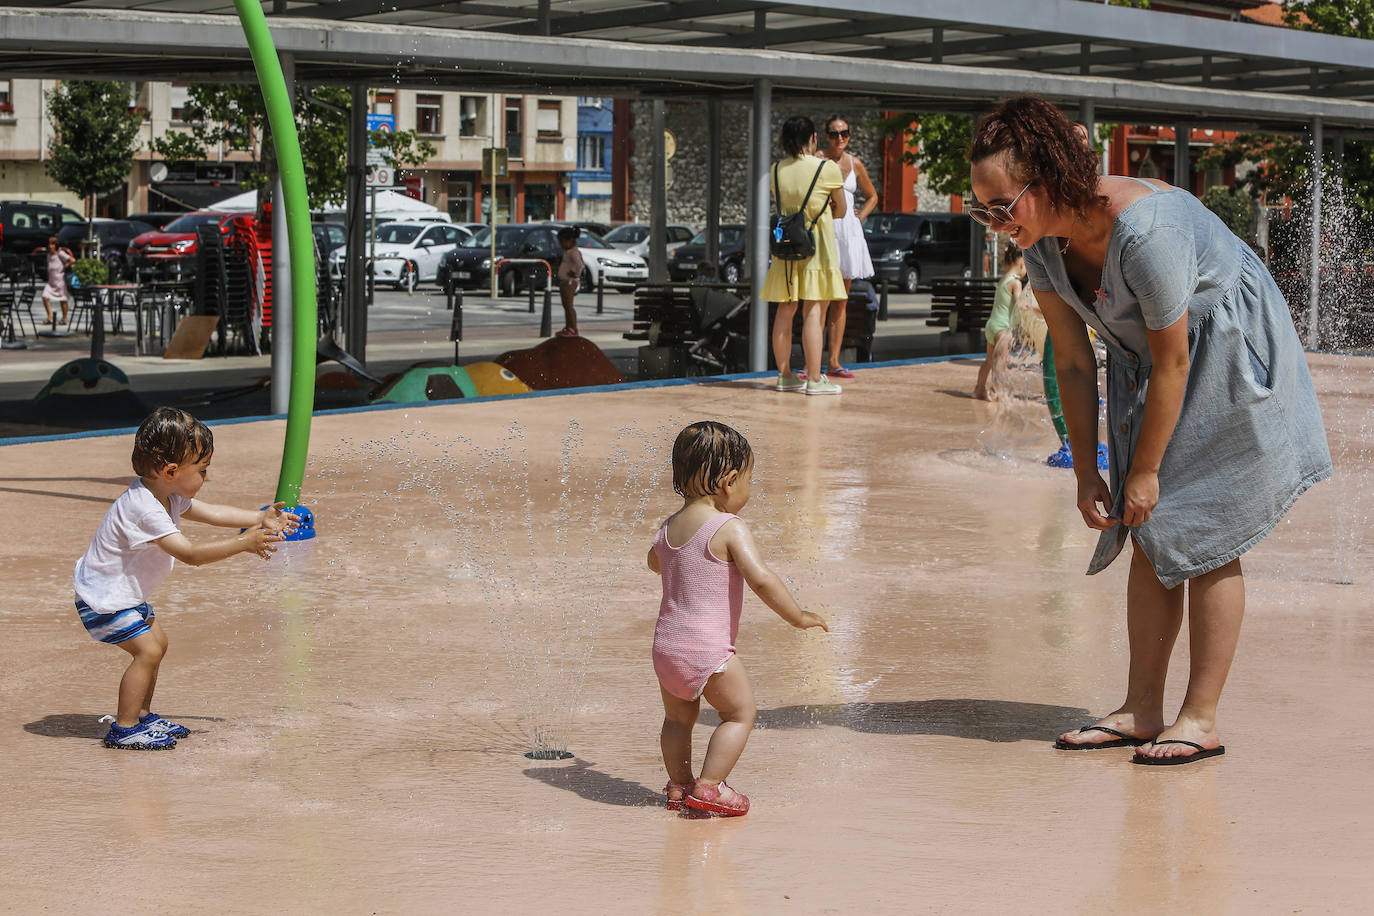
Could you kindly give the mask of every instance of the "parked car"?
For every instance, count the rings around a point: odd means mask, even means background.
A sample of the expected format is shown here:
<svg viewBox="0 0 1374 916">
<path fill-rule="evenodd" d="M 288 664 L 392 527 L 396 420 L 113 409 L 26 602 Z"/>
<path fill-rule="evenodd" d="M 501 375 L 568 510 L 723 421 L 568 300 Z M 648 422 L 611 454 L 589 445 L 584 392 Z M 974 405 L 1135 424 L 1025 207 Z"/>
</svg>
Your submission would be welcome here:
<svg viewBox="0 0 1374 916">
<path fill-rule="evenodd" d="M 575 226 L 583 230 L 592 232 L 603 238 L 613 229 L 612 225 L 608 223 L 597 221 L 559 220 L 557 222 L 563 225 L 568 225 Z"/>
<path fill-rule="evenodd" d="M 377 282 L 391 283 L 398 289 L 413 291 L 419 283 L 437 280 L 441 260 L 449 252 L 472 239 L 468 231 L 456 225 L 425 220 L 394 220 L 378 226 L 375 232 L 375 255 L 372 243 L 368 242 L 365 250 L 373 257 L 372 272 Z M 342 276 L 345 250 L 338 246 L 329 255 L 331 276 Z"/>
<path fill-rule="evenodd" d="M 99 257 L 106 263 L 112 278 L 124 276 L 129 270 L 127 251 L 133 239 L 139 235 L 156 230 L 148 224 L 132 220 L 97 219 L 89 223 L 68 223 L 58 231 L 57 236 L 60 244 L 89 257 L 95 257 L 95 250 L 85 251 L 86 243 L 90 237 L 92 224 L 94 229 L 94 236 L 99 246 Z"/>
<path fill-rule="evenodd" d="M 719 226 L 719 242 L 720 262 L 718 266 L 718 281 L 732 284 L 741 282 L 746 273 L 744 264 L 746 227 L 739 223 Z M 668 273 L 673 282 L 687 282 L 696 279 L 700 265 L 706 258 L 706 235 L 704 230 L 695 235 L 688 243 L 678 248 L 668 260 Z"/>
<path fill-rule="evenodd" d="M 239 212 L 227 213 L 207 211 L 196 211 L 184 214 L 161 229 L 143 233 L 135 237 L 129 244 L 127 250 L 127 259 L 130 266 L 135 269 L 159 262 L 191 257 L 195 254 L 197 245 L 196 234 L 198 227 L 209 224 L 217 224 L 222 234 L 228 234 L 236 217 L 253 217 L 253 212 Z"/>
<path fill-rule="evenodd" d="M 864 221 L 863 227 L 877 278 L 895 284 L 904 292 L 913 293 L 936 275 L 961 275 L 970 265 L 970 247 L 972 221 L 966 214 L 944 213 L 889 213 L 871 213 Z"/>
<path fill-rule="evenodd" d="M 632 223 L 622 225 L 604 235 L 604 240 L 613 246 L 647 259 L 649 252 L 649 241 L 650 225 L 641 223 Z M 665 227 L 667 238 L 666 252 L 671 255 L 679 248 L 692 240 L 694 233 L 692 229 L 684 225 L 670 225 Z"/>
<path fill-rule="evenodd" d="M 32 270 L 41 273 L 44 267 L 44 254 L 35 252 L 47 246 L 49 238 L 57 235 L 64 224 L 84 223 L 84 217 L 72 210 L 56 203 L 22 200 L 0 201 L 0 271 L 7 273 Z"/>
<path fill-rule="evenodd" d="M 151 211 L 131 214 L 127 218 L 134 221 L 146 223 L 154 229 L 161 229 L 174 220 L 186 215 L 186 211 Z"/>
<path fill-rule="evenodd" d="M 541 265 L 523 264 L 500 264 L 501 259 L 544 260 L 556 274 L 564 252 L 556 238 L 557 226 L 546 223 L 515 223 L 497 225 L 495 234 L 498 288 L 502 295 L 517 295 L 529 283 L 543 289 L 546 273 Z M 441 286 L 452 285 L 461 289 L 489 289 L 492 264 L 491 256 L 492 240 L 490 227 L 485 227 L 467 243 L 445 255 L 440 265 L 438 281 Z"/>
<path fill-rule="evenodd" d="M 578 238 L 578 248 L 583 258 L 582 289 L 595 289 L 600 279 L 604 277 L 604 284 L 623 292 L 632 291 L 636 282 L 645 282 L 648 278 L 648 266 L 644 258 L 630 252 L 616 249 L 597 233 L 583 229 Z"/>
<path fill-rule="evenodd" d="M 318 220 L 311 223 L 317 247 L 326 257 L 336 249 L 346 244 L 346 229 L 343 223 L 323 220 Z"/>
</svg>

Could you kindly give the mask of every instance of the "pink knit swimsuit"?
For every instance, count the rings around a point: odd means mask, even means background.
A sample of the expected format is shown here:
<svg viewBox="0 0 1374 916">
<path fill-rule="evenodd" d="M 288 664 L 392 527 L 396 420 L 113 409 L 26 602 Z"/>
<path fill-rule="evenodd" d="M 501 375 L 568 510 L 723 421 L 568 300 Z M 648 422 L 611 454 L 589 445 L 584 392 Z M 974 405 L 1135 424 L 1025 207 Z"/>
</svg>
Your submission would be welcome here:
<svg viewBox="0 0 1374 916">
<path fill-rule="evenodd" d="M 735 564 L 718 559 L 710 550 L 709 541 L 723 525 L 737 516 L 721 512 L 702 525 L 683 546 L 675 548 L 667 540 L 667 521 L 661 526 L 653 546 L 661 571 L 663 594 L 653 642 L 653 663 L 662 688 L 685 701 L 699 698 L 710 676 L 720 671 L 734 655 L 743 597 L 743 578 Z"/>
</svg>

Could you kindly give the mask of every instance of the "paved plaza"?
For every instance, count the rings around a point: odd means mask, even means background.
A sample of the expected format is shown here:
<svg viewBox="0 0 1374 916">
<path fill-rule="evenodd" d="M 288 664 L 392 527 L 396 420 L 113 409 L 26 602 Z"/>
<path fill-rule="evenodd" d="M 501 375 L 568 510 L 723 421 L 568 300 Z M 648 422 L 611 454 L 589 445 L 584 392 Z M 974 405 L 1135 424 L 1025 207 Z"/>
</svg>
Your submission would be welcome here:
<svg viewBox="0 0 1374 916">
<path fill-rule="evenodd" d="M 1178 769 L 1131 766 L 1128 751 L 1054 752 L 1053 735 L 1114 707 L 1125 679 L 1124 560 L 1097 577 L 1082 576 L 1095 539 L 1074 510 L 1072 476 L 1042 466 L 1054 441 L 1045 421 L 1003 461 L 986 453 L 995 408 L 967 398 L 977 367 L 971 360 L 862 370 L 840 398 L 808 399 L 740 381 L 319 416 L 315 421 L 304 494 L 319 516 L 314 552 L 267 564 L 248 558 L 174 573 L 153 599 L 172 643 L 158 683 L 158 710 L 193 729 L 172 752 L 120 754 L 99 744 L 124 656 L 88 639 L 71 605 L 71 568 L 104 510 L 128 482 L 129 435 L 0 446 L 7 512 L 46 522 L 3 534 L 12 586 L 0 596 L 3 758 L 0 773 L 9 825 L 0 835 L 7 912 L 418 913 L 1102 913 L 1358 913 L 1374 893 L 1369 735 L 1350 725 L 1365 701 L 1371 652 L 1369 533 L 1370 413 L 1374 382 L 1368 358 L 1311 356 L 1337 471 L 1308 494 L 1270 538 L 1246 556 L 1248 616 L 1221 712 L 1226 756 Z M 713 416 L 746 431 L 758 453 L 754 499 L 744 511 L 769 562 L 834 631 L 796 633 L 748 596 L 738 646 L 758 692 L 758 724 L 731 781 L 755 800 L 748 818 L 696 821 L 661 808 L 660 705 L 649 652 L 660 588 L 642 560 L 659 519 L 676 508 L 664 450 L 683 421 Z M 259 506 L 274 487 L 283 423 L 274 420 L 218 427 L 207 500 Z M 535 669 L 573 709 L 558 731 L 575 758 L 545 763 L 526 760 Z M 479 492 L 529 494 L 533 537 L 516 507 L 473 511 Z M 513 554 L 519 594 L 484 590 L 481 571 Z M 1167 705 L 1174 709 L 1186 674 L 1186 628 L 1175 656 Z M 563 483 L 556 446 L 576 431 Z M 639 509 L 611 511 L 622 489 Z M 696 729 L 698 760 L 714 718 Z"/>
</svg>

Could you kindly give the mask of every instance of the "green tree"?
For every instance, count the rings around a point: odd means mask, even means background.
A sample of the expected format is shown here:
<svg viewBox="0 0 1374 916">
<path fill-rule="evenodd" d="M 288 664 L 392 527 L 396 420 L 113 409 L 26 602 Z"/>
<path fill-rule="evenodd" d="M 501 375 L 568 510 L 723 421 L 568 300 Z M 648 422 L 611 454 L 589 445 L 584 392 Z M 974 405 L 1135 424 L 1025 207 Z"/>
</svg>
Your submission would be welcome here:
<svg viewBox="0 0 1374 916">
<path fill-rule="evenodd" d="M 968 150 L 972 140 L 973 117 L 964 115 L 905 112 L 880 120 L 879 127 L 884 135 L 904 135 L 907 148 L 903 153 L 903 160 L 917 166 L 925 176 L 928 187 L 937 194 L 966 195 L 970 194 Z"/>
<path fill-rule="evenodd" d="M 170 132 L 152 142 L 152 150 L 167 160 L 178 161 L 207 159 L 211 150 L 223 147 L 250 151 L 253 156 L 240 183 L 252 189 L 267 186 L 273 164 L 270 127 L 259 87 L 248 84 L 200 84 L 190 87 L 182 116 L 190 130 Z M 346 192 L 347 122 L 352 94 L 346 89 L 324 87 L 310 90 L 298 86 L 296 114 L 311 208 L 342 200 Z M 371 137 L 374 148 L 380 148 L 393 166 L 420 166 L 438 152 L 436 148 L 413 131 L 373 131 Z"/>
<path fill-rule="evenodd" d="M 1289 27 L 1329 34 L 1366 39 L 1374 38 L 1374 0 L 1284 0 L 1283 5 L 1285 22 Z"/>
<path fill-rule="evenodd" d="M 128 83 L 105 81 L 73 81 L 63 83 L 48 94 L 50 118 L 56 132 L 50 143 L 46 171 L 55 181 L 87 201 L 88 215 L 94 215 L 94 196 L 119 189 L 128 179 L 137 147 L 136 139 L 142 123 L 142 115 L 131 108 Z"/>
<path fill-rule="evenodd" d="M 1252 197 L 1262 198 L 1271 203 L 1296 195 L 1309 181 L 1311 161 L 1307 145 L 1301 137 L 1258 133 L 1242 133 L 1225 142 L 1210 147 L 1199 156 L 1199 166 L 1204 169 L 1222 169 L 1246 162 L 1254 164 L 1255 168 L 1237 181 Z"/>
<path fill-rule="evenodd" d="M 1252 199 L 1250 195 L 1239 189 L 1218 185 L 1207 189 L 1202 196 L 1201 202 L 1222 220 L 1233 233 L 1247 242 L 1253 242 L 1254 237 L 1253 226 Z"/>
<path fill-rule="evenodd" d="M 1310 150 L 1305 138 L 1300 136 L 1245 133 L 1207 151 L 1199 160 L 1204 169 L 1230 166 L 1249 161 L 1258 167 L 1239 182 L 1256 196 L 1263 195 L 1268 202 L 1301 196 L 1310 182 L 1311 169 Z M 1283 0 L 1285 23 L 1293 28 L 1363 39 L 1374 39 L 1374 0 Z M 1327 169 L 1338 165 L 1350 205 L 1374 209 L 1374 142 L 1351 140 L 1345 143 L 1341 163 L 1328 162 Z"/>
</svg>

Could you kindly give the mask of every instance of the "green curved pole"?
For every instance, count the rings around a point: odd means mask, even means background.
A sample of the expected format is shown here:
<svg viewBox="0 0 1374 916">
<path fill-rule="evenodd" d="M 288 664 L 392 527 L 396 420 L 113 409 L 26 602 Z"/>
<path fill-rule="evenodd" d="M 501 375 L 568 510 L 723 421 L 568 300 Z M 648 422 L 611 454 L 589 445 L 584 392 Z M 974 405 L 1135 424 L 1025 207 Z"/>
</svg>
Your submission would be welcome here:
<svg viewBox="0 0 1374 916">
<path fill-rule="evenodd" d="M 311 228 L 303 162 L 292 102 L 259 0 L 233 0 L 242 25 L 262 91 L 275 150 L 283 200 L 275 203 L 284 208 L 291 265 L 292 321 L 292 360 L 285 440 L 275 500 L 294 506 L 299 503 L 309 442 L 316 357 L 316 295 Z"/>
<path fill-rule="evenodd" d="M 1042 373 L 1043 388 L 1051 420 L 1062 445 L 1068 443 L 1067 425 L 1064 420 L 1051 339 L 1047 333 L 1043 352 Z"/>
</svg>

